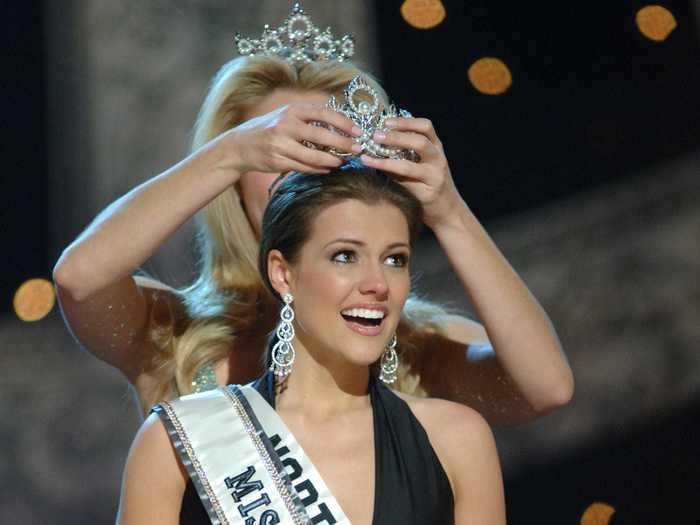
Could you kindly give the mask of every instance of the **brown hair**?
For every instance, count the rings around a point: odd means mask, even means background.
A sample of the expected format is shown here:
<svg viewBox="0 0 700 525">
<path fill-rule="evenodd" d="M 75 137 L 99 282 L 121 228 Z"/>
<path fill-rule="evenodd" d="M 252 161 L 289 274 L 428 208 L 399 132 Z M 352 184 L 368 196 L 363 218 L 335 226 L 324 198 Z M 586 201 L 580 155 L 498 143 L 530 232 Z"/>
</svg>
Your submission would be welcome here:
<svg viewBox="0 0 700 525">
<path fill-rule="evenodd" d="M 422 206 L 413 194 L 382 172 L 363 166 L 358 162 L 352 162 L 326 175 L 307 175 L 296 173 L 287 176 L 273 194 L 263 216 L 258 265 L 260 277 L 273 295 L 277 295 L 268 280 L 267 261 L 268 253 L 274 249 L 279 250 L 291 264 L 296 260 L 301 249 L 310 234 L 315 217 L 328 207 L 346 200 L 355 200 L 368 204 L 388 203 L 399 209 L 405 217 L 409 230 L 411 243 L 418 238 L 422 225 Z"/>
</svg>

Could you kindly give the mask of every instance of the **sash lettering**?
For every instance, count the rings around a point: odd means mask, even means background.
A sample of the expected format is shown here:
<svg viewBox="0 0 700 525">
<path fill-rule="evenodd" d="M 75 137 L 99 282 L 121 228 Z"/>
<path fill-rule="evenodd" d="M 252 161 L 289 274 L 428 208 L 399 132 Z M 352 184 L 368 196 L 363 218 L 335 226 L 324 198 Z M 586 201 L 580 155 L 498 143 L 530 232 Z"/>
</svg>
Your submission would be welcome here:
<svg viewBox="0 0 700 525">
<path fill-rule="evenodd" d="M 303 479 L 297 483 L 296 481 L 303 476 L 303 470 L 298 461 L 289 455 L 290 451 L 288 447 L 284 446 L 278 447 L 281 441 L 280 435 L 276 434 L 270 437 L 270 441 L 275 449 L 275 450 L 287 472 L 304 506 L 305 506 L 314 525 L 324 523 L 331 525 L 338 523 L 325 503 L 316 504 L 318 499 L 318 492 L 309 478 Z"/>
<path fill-rule="evenodd" d="M 262 491 L 264 486 L 261 480 L 250 481 L 256 471 L 253 466 L 248 466 L 246 470 L 234 477 L 228 477 L 224 480 L 227 488 L 233 489 L 231 495 L 235 502 L 240 503 L 244 497 L 254 492 Z M 256 499 L 245 504 L 241 504 L 236 507 L 243 518 L 246 518 L 245 525 L 256 525 L 255 519 L 248 515 L 259 507 L 269 505 L 270 499 L 267 493 L 262 492 Z M 276 511 L 267 509 L 263 512 L 259 521 L 260 525 L 272 525 L 280 523 L 280 519 Z"/>
</svg>

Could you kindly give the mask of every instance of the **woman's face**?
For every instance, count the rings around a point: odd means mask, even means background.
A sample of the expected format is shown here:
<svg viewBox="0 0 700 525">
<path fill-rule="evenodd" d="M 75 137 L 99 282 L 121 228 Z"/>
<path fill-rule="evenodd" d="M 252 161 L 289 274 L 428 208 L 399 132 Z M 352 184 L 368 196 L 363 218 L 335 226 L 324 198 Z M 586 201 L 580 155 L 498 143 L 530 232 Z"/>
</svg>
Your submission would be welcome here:
<svg viewBox="0 0 700 525">
<path fill-rule="evenodd" d="M 263 214 L 269 199 L 269 188 L 281 174 L 254 171 L 250 171 L 241 175 L 239 182 L 239 192 L 249 220 L 257 237 L 259 238 Z M 286 89 L 277 89 L 270 94 L 252 111 L 244 116 L 246 120 L 267 114 L 280 107 L 294 103 L 301 103 L 325 106 L 330 95 L 320 91 L 301 91 Z"/>
<path fill-rule="evenodd" d="M 297 259 L 289 268 L 290 291 L 294 296 L 296 338 L 317 360 L 336 359 L 357 365 L 366 366 L 376 361 L 394 333 L 410 288 L 409 266 L 410 246 L 409 229 L 405 217 L 396 206 L 386 203 L 370 205 L 356 200 L 346 200 L 326 208 L 314 220 L 309 238 L 303 246 Z"/>
</svg>

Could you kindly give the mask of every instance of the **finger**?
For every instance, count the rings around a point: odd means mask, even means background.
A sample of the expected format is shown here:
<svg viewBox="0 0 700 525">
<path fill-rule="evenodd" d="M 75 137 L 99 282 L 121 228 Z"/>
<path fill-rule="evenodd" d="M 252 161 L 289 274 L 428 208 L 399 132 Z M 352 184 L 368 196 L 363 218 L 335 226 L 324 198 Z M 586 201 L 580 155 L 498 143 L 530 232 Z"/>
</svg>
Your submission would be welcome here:
<svg viewBox="0 0 700 525">
<path fill-rule="evenodd" d="M 415 132 L 399 131 L 388 131 L 386 132 L 377 132 L 373 135 L 373 139 L 382 145 L 414 150 L 419 154 L 422 160 L 430 160 L 441 156 L 441 150 L 436 147 L 426 136 Z"/>
<path fill-rule="evenodd" d="M 377 158 L 366 155 L 361 155 L 361 160 L 364 165 L 387 173 L 392 176 L 398 176 L 403 179 L 407 179 L 415 181 L 424 181 L 423 171 L 417 163 L 407 160 Z"/>
<path fill-rule="evenodd" d="M 307 174 L 327 174 L 332 170 L 325 168 L 321 168 L 312 166 L 299 162 L 288 159 L 285 164 L 286 172 L 297 172 Z"/>
<path fill-rule="evenodd" d="M 361 129 L 349 118 L 342 114 L 324 107 L 308 106 L 301 106 L 297 108 L 297 117 L 306 122 L 322 122 L 330 125 L 338 129 L 351 136 L 360 136 L 362 133 Z"/>
<path fill-rule="evenodd" d="M 303 135 L 299 137 L 299 140 L 306 140 L 315 144 L 333 148 L 339 151 L 348 153 L 352 152 L 359 153 L 362 149 L 360 145 L 356 144 L 352 138 L 324 128 L 319 126 L 306 125 L 303 131 Z"/>
<path fill-rule="evenodd" d="M 289 139 L 285 149 L 286 155 L 291 159 L 297 162 L 319 169 L 335 169 L 342 165 L 341 159 L 327 152 L 312 149 L 303 145 L 296 141 Z"/>
<path fill-rule="evenodd" d="M 433 125 L 429 119 L 423 118 L 413 118 L 398 117 L 387 119 L 384 124 L 387 128 L 402 131 L 410 131 L 424 135 L 435 145 L 441 144 Z"/>
</svg>

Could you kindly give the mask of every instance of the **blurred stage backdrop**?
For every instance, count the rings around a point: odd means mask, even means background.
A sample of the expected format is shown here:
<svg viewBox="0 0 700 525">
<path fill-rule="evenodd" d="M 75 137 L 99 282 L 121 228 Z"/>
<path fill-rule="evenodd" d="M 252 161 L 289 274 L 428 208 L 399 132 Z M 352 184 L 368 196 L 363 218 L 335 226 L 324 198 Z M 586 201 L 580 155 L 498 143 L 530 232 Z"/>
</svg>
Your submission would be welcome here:
<svg viewBox="0 0 700 525">
<path fill-rule="evenodd" d="M 700 473 L 700 64 L 700 4 L 696 1 L 528 4 L 512 2 L 413 0 L 306 0 L 304 6 L 318 25 L 356 36 L 359 63 L 377 75 L 398 104 L 433 120 L 442 139 L 460 192 L 550 314 L 574 368 L 577 394 L 569 406 L 532 424 L 495 428 L 505 479 L 510 524 L 694 524 L 700 522 L 697 496 Z M 254 33 L 283 19 L 292 3 L 280 0 L 49 0 L 3 3 L 3 105 L 0 316 L 0 523 L 43 524 L 108 523 L 114 520 L 123 461 L 139 420 L 127 384 L 119 374 L 82 351 L 68 334 L 40 283 L 29 279 L 50 279 L 52 265 L 62 250 L 103 207 L 135 185 L 175 163 L 187 153 L 190 130 L 210 78 L 234 53 L 233 32 Z M 427 234 L 420 244 L 416 269 L 421 292 L 469 312 L 470 308 L 435 241 Z M 145 270 L 175 286 L 192 279 L 191 227 L 187 225 L 147 266 Z"/>
</svg>

